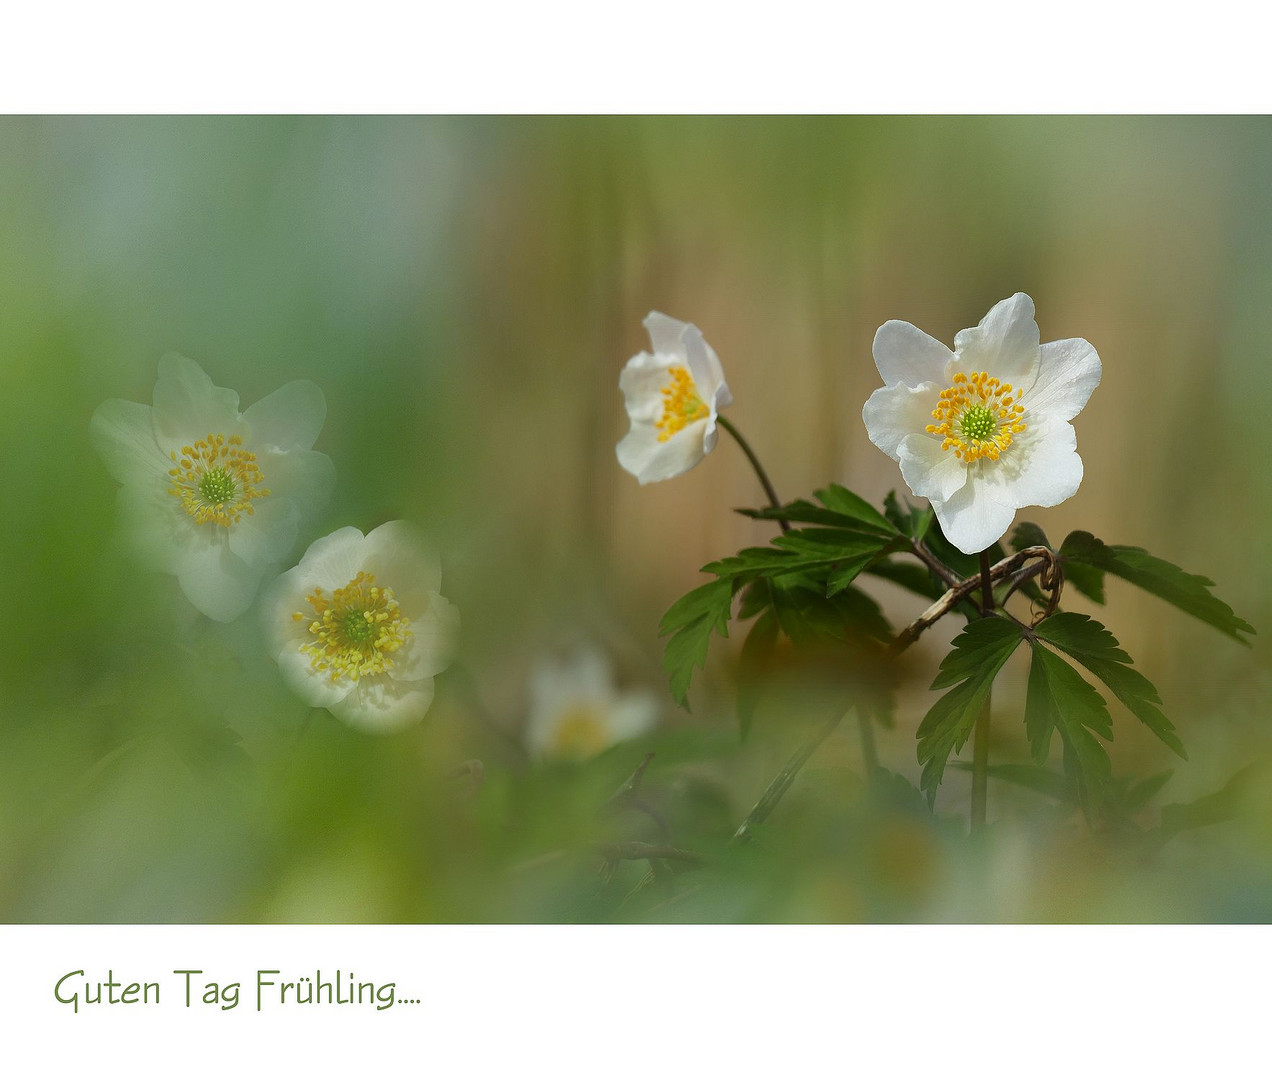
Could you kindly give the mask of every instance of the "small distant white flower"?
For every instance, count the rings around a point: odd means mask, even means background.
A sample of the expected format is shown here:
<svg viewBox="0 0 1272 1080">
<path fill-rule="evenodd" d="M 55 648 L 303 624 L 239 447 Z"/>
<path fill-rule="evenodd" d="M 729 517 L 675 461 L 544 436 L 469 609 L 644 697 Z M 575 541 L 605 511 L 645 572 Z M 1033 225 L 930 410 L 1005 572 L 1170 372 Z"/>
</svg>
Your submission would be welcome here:
<svg viewBox="0 0 1272 1080">
<path fill-rule="evenodd" d="M 328 457 L 311 449 L 325 421 L 326 403 L 320 388 L 308 381 L 290 382 L 241 413 L 236 392 L 216 386 L 195 361 L 170 354 L 161 360 L 151 406 L 113 398 L 99 406 L 89 423 L 92 444 L 114 478 L 123 485 L 118 496 L 123 530 L 132 547 L 151 565 L 177 577 L 184 594 L 202 613 L 218 621 L 233 621 L 249 607 L 267 570 L 281 562 L 295 545 L 300 524 L 322 508 L 334 487 L 334 469 Z"/>
<path fill-rule="evenodd" d="M 593 756 L 615 743 L 640 736 L 655 727 L 659 712 L 658 699 L 652 692 L 638 690 L 620 693 L 614 685 L 611 668 L 604 656 L 592 649 L 582 649 L 565 662 L 541 661 L 532 675 L 530 686 L 530 709 L 524 739 L 532 753 L 545 757 L 582 759 Z"/>
<path fill-rule="evenodd" d="M 297 566 L 280 576 L 268 589 L 261 604 L 272 651 L 287 684 L 309 706 L 325 708 L 352 727 L 379 732 L 396 730 L 422 720 L 433 700 L 435 676 L 449 665 L 458 635 L 459 611 L 440 594 L 441 569 L 439 560 L 429 552 L 420 534 L 404 521 L 390 521 L 364 535 L 356 528 L 344 527 L 312 543 Z"/>
<path fill-rule="evenodd" d="M 658 312 L 651 312 L 643 322 L 651 338 L 653 353 L 643 352 L 629 360 L 619 379 L 631 425 L 630 431 L 616 446 L 619 464 L 643 484 L 676 477 L 698 464 L 717 444 L 717 412 L 733 403 L 718 357 L 695 325 L 678 321 Z"/>
<path fill-rule="evenodd" d="M 1082 338 L 1041 343 L 1031 297 L 1019 292 L 994 306 L 977 327 L 958 332 L 953 351 L 907 322 L 893 320 L 881 325 L 874 339 L 874 358 L 886 386 L 873 392 L 862 414 L 872 442 L 899 463 L 905 482 L 916 496 L 929 498 L 946 537 L 965 554 L 979 553 L 1003 537 L 1020 507 L 1056 505 L 1076 493 L 1084 473 L 1071 420 L 1082 410 L 1101 377 L 1101 363 L 1095 349 Z"/>
</svg>

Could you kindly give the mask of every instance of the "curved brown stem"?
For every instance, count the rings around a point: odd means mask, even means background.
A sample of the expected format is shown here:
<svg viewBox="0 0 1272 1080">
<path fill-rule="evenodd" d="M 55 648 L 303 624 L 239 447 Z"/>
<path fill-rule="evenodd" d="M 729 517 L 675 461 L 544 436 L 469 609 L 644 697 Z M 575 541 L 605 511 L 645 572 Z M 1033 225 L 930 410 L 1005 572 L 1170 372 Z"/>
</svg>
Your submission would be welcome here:
<svg viewBox="0 0 1272 1080">
<path fill-rule="evenodd" d="M 923 632 L 960 603 L 972 596 L 978 589 L 982 590 L 981 606 L 984 611 L 985 576 L 983 572 L 975 576 L 959 581 L 897 635 L 888 650 L 888 658 L 894 658 L 914 643 Z M 1052 551 L 1042 545 L 1023 549 L 988 568 L 992 611 L 992 583 L 1016 575 L 1018 579 L 1016 586 L 1029 578 L 1044 574 L 1044 586 L 1052 586 L 1059 578 L 1059 566 Z M 1053 605 L 1049 606 L 1048 615 L 1054 610 L 1054 603 L 1058 603 L 1059 588 L 1057 584 L 1052 589 Z M 1022 564 L 1034 559 L 1042 560 L 1038 566 L 1020 570 Z"/>
</svg>

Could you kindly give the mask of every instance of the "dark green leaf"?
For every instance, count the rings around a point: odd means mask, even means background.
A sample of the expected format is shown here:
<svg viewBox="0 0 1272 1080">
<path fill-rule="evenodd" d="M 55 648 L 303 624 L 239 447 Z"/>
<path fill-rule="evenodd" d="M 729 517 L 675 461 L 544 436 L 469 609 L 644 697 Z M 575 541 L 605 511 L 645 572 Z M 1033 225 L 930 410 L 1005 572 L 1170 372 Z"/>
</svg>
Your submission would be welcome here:
<svg viewBox="0 0 1272 1080">
<path fill-rule="evenodd" d="M 887 519 L 894 527 L 917 542 L 922 540 L 930 528 L 934 519 L 934 512 L 931 506 L 916 508 L 910 505 L 908 499 L 903 510 L 894 490 L 886 496 L 884 503 L 884 512 Z"/>
<path fill-rule="evenodd" d="M 873 532 L 878 530 L 867 528 L 855 519 L 850 518 L 805 499 L 799 499 L 778 508 L 771 507 L 755 508 L 737 508 L 735 512 L 752 519 L 771 521 L 782 520 L 799 524 L 807 523 L 839 528 L 847 528 Z"/>
<path fill-rule="evenodd" d="M 1080 593 L 1095 602 L 1102 605 L 1106 603 L 1106 596 L 1104 588 L 1104 572 L 1090 565 L 1076 561 L 1063 561 L 1063 571 L 1066 584 L 1073 586 Z"/>
<path fill-rule="evenodd" d="M 694 669 L 704 667 L 712 632 L 727 638 L 734 587 L 729 579 L 719 579 L 696 588 L 677 601 L 664 616 L 660 625 L 660 636 L 672 635 L 665 648 L 662 666 L 669 676 L 671 693 L 682 707 L 688 708 L 687 695 Z"/>
<path fill-rule="evenodd" d="M 864 572 L 892 582 L 916 594 L 932 600 L 940 598 L 946 590 L 947 586 L 938 580 L 922 565 L 909 562 L 894 562 L 888 559 L 877 560 L 866 567 Z"/>
<path fill-rule="evenodd" d="M 1017 525 L 1010 538 L 1010 544 L 1013 550 L 1017 552 L 1025 548 L 1036 546 L 1051 547 L 1044 531 L 1037 524 L 1030 522 L 1022 522 Z"/>
<path fill-rule="evenodd" d="M 1069 534 L 1060 550 L 1067 577 L 1072 580 L 1071 567 L 1088 567 L 1120 577 L 1191 614 L 1236 640 L 1248 644 L 1241 634 L 1254 634 L 1253 627 L 1235 614 L 1229 606 L 1210 592 L 1213 582 L 1203 576 L 1190 574 L 1170 563 L 1151 555 L 1142 548 L 1105 544 L 1087 532 L 1080 531 Z"/>
<path fill-rule="evenodd" d="M 771 607 L 762 612 L 751 627 L 741 650 L 738 683 L 738 712 L 741 736 L 744 740 L 751 728 L 759 698 L 759 691 L 772 660 L 778 638 L 779 626 L 776 611 Z"/>
<path fill-rule="evenodd" d="M 815 492 L 816 497 L 830 510 L 889 536 L 895 535 L 897 530 L 887 518 L 859 496 L 838 484 L 832 484 Z"/>
<path fill-rule="evenodd" d="M 1103 682 L 1133 714 L 1179 756 L 1186 759 L 1187 755 L 1170 722 L 1159 708 L 1161 698 L 1152 683 L 1132 667 L 1131 657 L 1119 647 L 1117 639 L 1101 624 L 1085 615 L 1069 612 L 1060 612 L 1038 623 L 1034 629 L 1036 634 L 1048 643 L 1069 654 Z"/>
<path fill-rule="evenodd" d="M 790 522 L 819 525 L 888 537 L 896 536 L 899 530 L 886 518 L 860 497 L 839 485 L 834 484 L 815 493 L 821 505 L 802 499 L 794 501 L 779 508 L 740 509 L 739 514 L 761 520 L 783 520 Z"/>
<path fill-rule="evenodd" d="M 968 679 L 994 661 L 1006 646 L 1008 656 L 1021 637 L 1020 628 L 1007 619 L 995 617 L 971 621 L 953 642 L 951 651 L 942 661 L 930 689 L 940 689 Z"/>
<path fill-rule="evenodd" d="M 663 636 L 688 625 L 703 617 L 710 616 L 727 622 L 731 610 L 733 591 L 731 584 L 727 581 L 715 580 L 696 587 L 677 600 L 662 617 L 659 628 L 659 636 Z"/>
<path fill-rule="evenodd" d="M 864 592 L 856 588 L 847 588 L 835 594 L 830 601 L 846 625 L 863 635 L 885 644 L 889 644 L 893 637 L 892 627 L 882 613 L 880 605 Z"/>
<path fill-rule="evenodd" d="M 970 734 L 998 672 L 1022 639 L 1018 627 L 1005 619 L 987 618 L 972 623 L 953 641 L 951 653 L 944 660 L 932 689 L 937 689 L 961 678 L 962 682 L 940 698 L 927 713 L 918 729 L 918 760 L 923 766 L 921 783 L 930 804 L 934 802 L 949 755 L 960 750 Z"/>
<path fill-rule="evenodd" d="M 1046 761 L 1052 731 L 1058 729 L 1065 746 L 1065 763 L 1070 775 L 1082 782 L 1092 808 L 1100 802 L 1105 784 L 1111 775 L 1111 763 L 1107 753 L 1094 734 L 1112 739 L 1111 721 L 1104 700 L 1067 661 L 1035 640 L 1031 645 L 1033 655 L 1026 698 L 1025 721 L 1036 763 L 1040 765 Z"/>
</svg>

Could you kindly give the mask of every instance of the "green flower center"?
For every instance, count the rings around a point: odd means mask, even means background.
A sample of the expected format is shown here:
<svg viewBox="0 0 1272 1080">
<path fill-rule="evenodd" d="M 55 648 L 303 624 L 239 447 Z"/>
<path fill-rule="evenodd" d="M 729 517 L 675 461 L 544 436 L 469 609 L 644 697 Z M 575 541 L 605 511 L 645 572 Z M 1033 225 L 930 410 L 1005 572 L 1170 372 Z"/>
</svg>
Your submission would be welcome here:
<svg viewBox="0 0 1272 1080">
<path fill-rule="evenodd" d="M 354 610 L 346 613 L 341 620 L 341 627 L 348 641 L 355 644 L 360 644 L 369 640 L 376 634 L 376 624 L 368 619 L 363 611 Z"/>
<path fill-rule="evenodd" d="M 984 440 L 988 438 L 996 427 L 995 417 L 988 407 L 982 404 L 974 404 L 967 409 L 959 422 L 960 434 L 967 439 Z"/>
<path fill-rule="evenodd" d="M 222 466 L 205 471 L 198 481 L 198 490 L 207 504 L 214 505 L 230 502 L 234 498 L 236 491 L 235 481 L 228 470 Z"/>
</svg>

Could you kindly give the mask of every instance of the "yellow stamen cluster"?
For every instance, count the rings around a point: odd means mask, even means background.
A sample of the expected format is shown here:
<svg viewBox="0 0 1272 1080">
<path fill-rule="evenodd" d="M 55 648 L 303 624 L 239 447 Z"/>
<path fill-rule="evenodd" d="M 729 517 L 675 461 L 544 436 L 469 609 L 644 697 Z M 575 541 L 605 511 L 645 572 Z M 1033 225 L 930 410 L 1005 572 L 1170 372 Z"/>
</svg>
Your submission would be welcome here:
<svg viewBox="0 0 1272 1080">
<path fill-rule="evenodd" d="M 990 377 L 987 372 L 967 374 L 961 372 L 954 375 L 951 387 L 941 391 L 939 404 L 930 414 L 938 423 L 926 425 L 927 433 L 943 435 L 942 450 L 953 449 L 956 457 L 969 464 L 982 458 L 996 460 L 1011 444 L 1014 436 L 1026 430 L 1023 418 L 1025 410 L 1020 403 L 1020 391 L 1013 393 L 1012 385 Z"/>
<path fill-rule="evenodd" d="M 200 525 L 212 523 L 228 528 L 241 520 L 243 514 L 253 515 L 252 499 L 269 496 L 270 491 L 261 487 L 264 478 L 257 464 L 256 455 L 243 449 L 241 437 L 211 434 L 182 448 L 179 455 L 174 451 L 169 454 L 174 466 L 169 471 L 171 482 L 168 492 L 179 498 L 185 511 Z"/>
<path fill-rule="evenodd" d="M 595 708 L 584 705 L 572 705 L 558 718 L 551 740 L 551 750 L 558 757 L 589 757 L 606 748 L 610 741 L 606 726 L 601 716 Z"/>
<path fill-rule="evenodd" d="M 374 575 L 361 571 L 347 585 L 326 596 L 320 587 L 306 597 L 313 613 L 295 612 L 292 617 L 295 622 L 310 620 L 308 630 L 312 638 L 300 645 L 300 651 L 310 656 L 313 670 L 330 673 L 331 682 L 345 677 L 357 683 L 360 677 L 384 674 L 396 665 L 391 655 L 404 646 L 412 636 L 409 620 L 402 614 L 390 588 L 376 585 Z"/>
<path fill-rule="evenodd" d="M 665 442 L 689 424 L 709 416 L 709 410 L 698 394 L 691 374 L 685 367 L 677 365 L 668 369 L 671 380 L 661 391 L 663 399 L 663 411 L 656 424 L 659 442 Z"/>
</svg>

